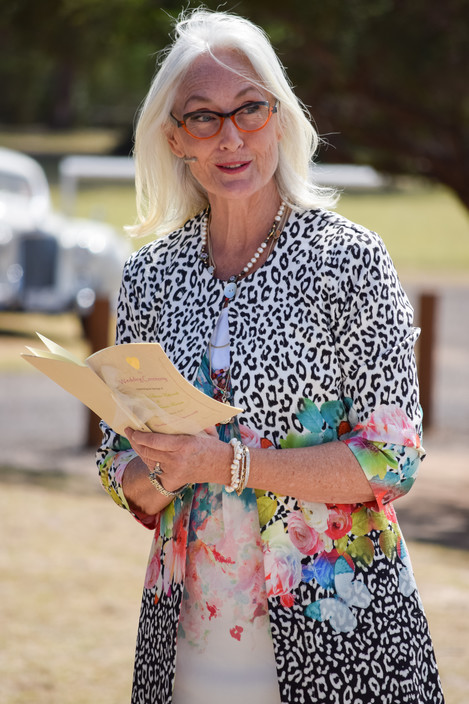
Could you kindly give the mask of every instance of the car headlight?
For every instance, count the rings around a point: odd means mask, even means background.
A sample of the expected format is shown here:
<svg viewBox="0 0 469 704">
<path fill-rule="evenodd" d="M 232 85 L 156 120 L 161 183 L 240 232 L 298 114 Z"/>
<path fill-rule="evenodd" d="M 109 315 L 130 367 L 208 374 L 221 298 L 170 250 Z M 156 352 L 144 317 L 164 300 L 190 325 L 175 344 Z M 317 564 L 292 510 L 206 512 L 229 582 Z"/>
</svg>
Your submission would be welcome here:
<svg viewBox="0 0 469 704">
<path fill-rule="evenodd" d="M 7 279 L 10 284 L 14 285 L 19 283 L 23 277 L 24 273 L 23 267 L 20 264 L 16 263 L 10 265 L 7 270 Z"/>
</svg>

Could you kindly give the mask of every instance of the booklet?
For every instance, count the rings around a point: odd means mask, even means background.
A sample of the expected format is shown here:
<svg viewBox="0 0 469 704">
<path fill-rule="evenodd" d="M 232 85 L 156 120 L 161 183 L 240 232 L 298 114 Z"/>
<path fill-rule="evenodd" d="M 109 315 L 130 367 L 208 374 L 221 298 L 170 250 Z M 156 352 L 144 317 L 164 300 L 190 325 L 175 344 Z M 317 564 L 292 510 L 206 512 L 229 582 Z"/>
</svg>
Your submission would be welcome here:
<svg viewBox="0 0 469 704">
<path fill-rule="evenodd" d="M 37 333 L 46 347 L 44 350 L 28 347 L 29 353 L 20 355 L 28 362 L 82 402 L 122 436 L 126 427 L 149 432 L 153 431 L 168 434 L 196 434 L 208 427 L 228 421 L 243 410 L 212 399 L 191 385 L 176 369 L 158 343 L 130 343 L 104 348 L 82 361 L 56 343 Z"/>
</svg>

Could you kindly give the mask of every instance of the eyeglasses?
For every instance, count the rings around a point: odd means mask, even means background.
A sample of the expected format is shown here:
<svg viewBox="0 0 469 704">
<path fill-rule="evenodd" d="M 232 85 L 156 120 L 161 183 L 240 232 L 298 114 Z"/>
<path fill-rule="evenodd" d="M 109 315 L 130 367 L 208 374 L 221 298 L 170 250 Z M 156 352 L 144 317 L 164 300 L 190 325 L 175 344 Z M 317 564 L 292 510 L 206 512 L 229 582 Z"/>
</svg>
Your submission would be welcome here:
<svg viewBox="0 0 469 704">
<path fill-rule="evenodd" d="M 214 137 L 220 133 L 225 119 L 230 118 L 239 131 L 246 132 L 255 132 L 265 127 L 273 114 L 277 113 L 278 105 L 278 100 L 273 107 L 266 101 L 257 101 L 247 103 L 228 113 L 224 113 L 206 110 L 199 110 L 187 113 L 183 115 L 183 120 L 178 120 L 171 112 L 170 114 L 177 124 L 179 128 L 183 127 L 186 132 L 191 136 L 198 139 L 208 139 Z"/>
</svg>

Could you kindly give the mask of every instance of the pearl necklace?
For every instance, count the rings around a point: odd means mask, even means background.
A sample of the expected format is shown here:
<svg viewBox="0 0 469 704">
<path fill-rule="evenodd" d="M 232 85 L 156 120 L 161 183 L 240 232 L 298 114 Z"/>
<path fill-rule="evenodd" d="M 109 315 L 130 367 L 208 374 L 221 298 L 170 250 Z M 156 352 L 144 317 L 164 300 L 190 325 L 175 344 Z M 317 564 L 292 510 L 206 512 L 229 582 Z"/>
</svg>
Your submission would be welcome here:
<svg viewBox="0 0 469 704">
<path fill-rule="evenodd" d="M 270 243 L 270 252 L 282 231 L 289 213 L 289 209 L 283 200 L 265 239 L 257 249 L 253 256 L 239 274 L 231 276 L 225 286 L 224 293 L 227 303 L 235 297 L 239 280 L 248 275 L 253 267 L 258 261 Z M 209 233 L 210 210 L 208 209 L 205 217 L 201 225 L 201 249 L 200 258 L 208 270 L 210 274 L 214 274 L 216 267 L 212 254 Z"/>
</svg>

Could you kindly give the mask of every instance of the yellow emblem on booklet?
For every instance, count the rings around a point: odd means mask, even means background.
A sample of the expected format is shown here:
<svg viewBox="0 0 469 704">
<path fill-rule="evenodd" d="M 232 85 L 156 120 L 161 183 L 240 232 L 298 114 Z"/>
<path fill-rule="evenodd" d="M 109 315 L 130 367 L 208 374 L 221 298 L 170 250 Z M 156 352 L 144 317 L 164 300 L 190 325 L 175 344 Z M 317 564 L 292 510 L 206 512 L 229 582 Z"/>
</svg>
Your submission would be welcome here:
<svg viewBox="0 0 469 704">
<path fill-rule="evenodd" d="M 138 358 L 136 357 L 126 357 L 126 362 L 132 367 L 137 370 L 141 369 L 140 368 L 140 362 Z"/>
</svg>

